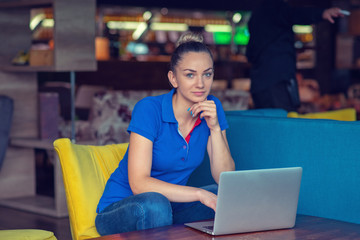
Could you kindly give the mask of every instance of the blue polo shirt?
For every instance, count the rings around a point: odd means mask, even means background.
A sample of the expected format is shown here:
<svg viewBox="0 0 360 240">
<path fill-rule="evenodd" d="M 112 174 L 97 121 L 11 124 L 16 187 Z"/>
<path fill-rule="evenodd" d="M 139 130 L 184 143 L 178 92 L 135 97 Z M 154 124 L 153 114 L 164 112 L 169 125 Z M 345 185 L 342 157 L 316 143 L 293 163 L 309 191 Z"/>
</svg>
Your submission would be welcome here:
<svg viewBox="0 0 360 240">
<path fill-rule="evenodd" d="M 129 133 L 134 132 L 148 139 L 153 142 L 151 177 L 174 184 L 182 185 L 186 185 L 188 179 L 191 174 L 203 161 L 210 132 L 205 119 L 193 129 L 189 143 L 185 141 L 186 136 L 182 136 L 178 129 L 178 123 L 173 112 L 172 99 L 175 89 L 172 89 L 169 93 L 158 96 L 153 96 L 144 98 L 136 104 L 132 113 L 132 117 L 128 129 Z M 128 149 L 118 167 L 110 177 L 107 183 L 103 194 L 98 205 L 97 211 L 98 213 L 111 204 L 127 197 L 133 195 L 128 180 Z M 213 100 L 216 104 L 219 123 L 222 131 L 228 127 L 224 111 L 220 102 L 216 97 L 209 95 L 207 100 Z"/>
</svg>

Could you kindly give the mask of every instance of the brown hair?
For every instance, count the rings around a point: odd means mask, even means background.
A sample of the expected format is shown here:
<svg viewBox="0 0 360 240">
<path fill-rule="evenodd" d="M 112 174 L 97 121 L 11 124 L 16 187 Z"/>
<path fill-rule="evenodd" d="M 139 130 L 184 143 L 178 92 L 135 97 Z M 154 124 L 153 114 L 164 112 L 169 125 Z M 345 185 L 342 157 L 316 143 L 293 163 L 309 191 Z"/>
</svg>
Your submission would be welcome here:
<svg viewBox="0 0 360 240">
<path fill-rule="evenodd" d="M 170 63 L 170 70 L 174 72 L 175 72 L 175 67 L 178 63 L 182 59 L 183 55 L 189 52 L 204 52 L 209 54 L 213 61 L 213 57 L 211 52 L 207 46 L 203 43 L 203 37 L 200 33 L 188 32 L 184 32 L 186 33 L 182 34 L 177 42 L 175 51 L 172 55 Z"/>
</svg>

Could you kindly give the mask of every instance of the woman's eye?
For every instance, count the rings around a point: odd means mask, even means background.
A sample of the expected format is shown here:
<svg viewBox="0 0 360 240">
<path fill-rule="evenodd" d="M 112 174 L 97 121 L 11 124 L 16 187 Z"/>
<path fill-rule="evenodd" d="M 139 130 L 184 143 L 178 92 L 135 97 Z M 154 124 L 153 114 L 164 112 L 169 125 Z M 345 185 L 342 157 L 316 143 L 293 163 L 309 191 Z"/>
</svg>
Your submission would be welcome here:
<svg viewBox="0 0 360 240">
<path fill-rule="evenodd" d="M 211 77 L 212 75 L 212 73 L 211 72 L 203 74 L 207 77 Z"/>
<path fill-rule="evenodd" d="M 193 78 L 193 74 L 191 73 L 189 73 L 185 75 L 187 76 L 185 77 L 189 78 Z"/>
</svg>

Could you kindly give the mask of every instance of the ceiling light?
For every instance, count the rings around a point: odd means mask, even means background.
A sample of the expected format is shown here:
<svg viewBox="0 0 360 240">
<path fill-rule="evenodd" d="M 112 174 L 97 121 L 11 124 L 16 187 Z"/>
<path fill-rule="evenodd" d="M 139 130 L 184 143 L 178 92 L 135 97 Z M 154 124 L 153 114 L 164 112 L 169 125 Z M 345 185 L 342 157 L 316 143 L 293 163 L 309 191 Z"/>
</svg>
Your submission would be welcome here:
<svg viewBox="0 0 360 240">
<path fill-rule="evenodd" d="M 48 28 L 52 28 L 54 25 L 54 20 L 52 19 L 44 19 L 41 24 L 42 27 Z"/>
<path fill-rule="evenodd" d="M 145 31 L 147 28 L 147 24 L 143 22 L 141 22 L 133 33 L 132 36 L 134 40 L 138 40 Z"/>
<path fill-rule="evenodd" d="M 152 13 L 149 11 L 145 11 L 143 14 L 143 18 L 146 22 L 147 21 L 152 17 Z"/>
<path fill-rule="evenodd" d="M 151 30 L 156 31 L 187 31 L 188 29 L 188 25 L 184 23 L 161 23 L 155 22 L 150 25 Z"/>
<path fill-rule="evenodd" d="M 37 27 L 40 22 L 46 18 L 46 15 L 43 13 L 37 15 L 33 18 L 32 18 L 29 24 L 30 29 L 33 30 Z"/>
<path fill-rule="evenodd" d="M 212 24 L 209 24 L 205 25 L 204 29 L 206 30 L 204 31 L 211 32 L 230 32 L 232 31 L 232 27 L 229 25 L 220 25 Z"/>
<path fill-rule="evenodd" d="M 240 13 L 236 13 L 234 14 L 232 19 L 235 24 L 236 22 L 236 24 L 240 22 L 242 18 L 242 15 Z"/>
<path fill-rule="evenodd" d="M 310 25 L 294 25 L 293 27 L 293 31 L 296 33 L 303 34 L 312 33 L 313 31 L 313 27 Z"/>
<path fill-rule="evenodd" d="M 108 22 L 107 23 L 107 27 L 110 29 L 116 29 L 129 30 L 133 30 L 137 29 L 140 23 L 140 22 L 122 21 L 110 21 Z"/>
</svg>

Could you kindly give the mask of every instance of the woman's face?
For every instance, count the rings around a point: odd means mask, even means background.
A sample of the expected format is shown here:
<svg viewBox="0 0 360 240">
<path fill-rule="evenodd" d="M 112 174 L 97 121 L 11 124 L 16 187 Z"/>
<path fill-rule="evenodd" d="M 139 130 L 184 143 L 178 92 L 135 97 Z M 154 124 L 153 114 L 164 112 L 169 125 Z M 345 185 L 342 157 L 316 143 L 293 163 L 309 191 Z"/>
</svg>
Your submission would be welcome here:
<svg viewBox="0 0 360 240">
<path fill-rule="evenodd" d="M 213 81 L 214 71 L 213 66 L 213 62 L 211 58 L 208 53 L 202 52 L 189 52 L 184 54 L 182 59 L 175 68 L 175 73 L 170 71 L 168 75 L 170 81 L 173 87 L 177 89 L 177 94 L 182 97 L 187 101 L 194 103 L 199 102 L 206 100 L 211 88 Z"/>
</svg>

